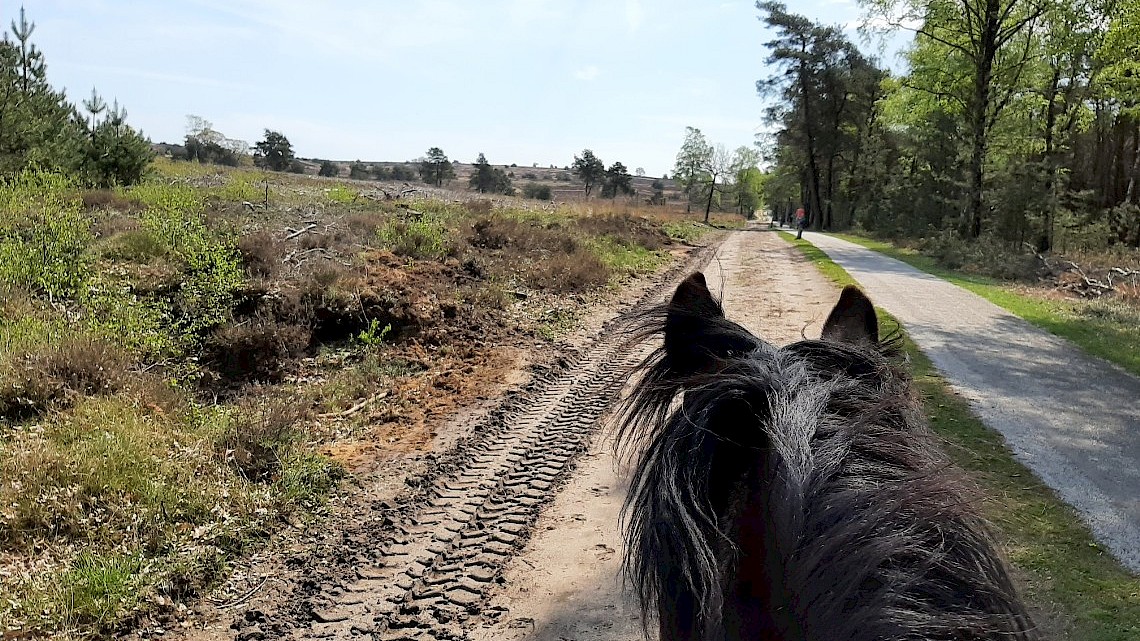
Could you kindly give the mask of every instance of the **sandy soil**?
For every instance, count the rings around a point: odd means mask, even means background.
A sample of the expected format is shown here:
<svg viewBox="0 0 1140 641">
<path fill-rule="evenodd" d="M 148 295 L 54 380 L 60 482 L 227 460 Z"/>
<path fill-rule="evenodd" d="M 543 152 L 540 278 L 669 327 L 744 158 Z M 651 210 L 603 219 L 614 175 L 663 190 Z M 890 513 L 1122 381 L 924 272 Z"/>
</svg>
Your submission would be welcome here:
<svg viewBox="0 0 1140 641">
<path fill-rule="evenodd" d="M 615 457 L 608 429 L 600 432 L 569 483 L 539 518 L 535 534 L 522 553 L 510 562 L 503 573 L 504 585 L 491 602 L 509 612 L 498 621 L 468 631 L 471 638 L 480 641 L 632 641 L 642 638 L 640 613 L 622 587 L 621 568 L 620 510 L 627 489 L 623 467 Z M 824 319 L 839 294 L 835 286 L 776 234 L 756 227 L 732 235 L 704 270 L 711 288 L 721 296 L 727 316 L 767 340 L 780 345 L 800 340 L 801 335 L 817 339 Z"/>
</svg>

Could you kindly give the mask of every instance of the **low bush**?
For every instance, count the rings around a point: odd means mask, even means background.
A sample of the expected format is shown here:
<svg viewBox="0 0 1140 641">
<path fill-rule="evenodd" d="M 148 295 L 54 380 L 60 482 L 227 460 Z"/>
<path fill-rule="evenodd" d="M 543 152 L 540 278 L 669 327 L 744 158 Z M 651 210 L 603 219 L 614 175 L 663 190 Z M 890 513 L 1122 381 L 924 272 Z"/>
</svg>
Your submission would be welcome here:
<svg viewBox="0 0 1140 641">
<path fill-rule="evenodd" d="M 223 326 L 213 331 L 204 342 L 202 349 L 202 361 L 228 383 L 279 382 L 287 371 L 290 364 L 308 348 L 312 333 L 303 327 L 267 322 L 254 321 L 249 323 Z"/>
<path fill-rule="evenodd" d="M 578 241 L 564 230 L 557 227 L 543 225 L 536 221 L 529 221 L 503 216 L 495 216 L 476 220 L 472 225 L 472 232 L 468 240 L 471 245 L 491 250 L 511 249 L 521 253 L 534 252 L 542 254 L 567 254 L 576 251 L 579 246 Z"/>
<path fill-rule="evenodd" d="M 144 229 L 135 229 L 122 232 L 108 239 L 104 245 L 102 253 L 107 258 L 141 264 L 147 264 L 160 257 L 167 255 L 170 248 L 150 230 Z"/>
<path fill-rule="evenodd" d="M 670 243 L 670 239 L 667 234 L 648 220 L 626 214 L 609 214 L 577 218 L 578 227 L 589 234 L 597 236 L 610 236 L 619 241 L 637 245 L 649 250 L 657 250 Z"/>
<path fill-rule="evenodd" d="M 534 183 L 529 183 L 523 186 L 523 193 L 524 197 L 532 199 L 549 201 L 552 197 L 552 191 L 549 185 L 545 185 Z"/>
<path fill-rule="evenodd" d="M 281 264 L 283 245 L 272 233 L 263 230 L 248 234 L 237 240 L 236 248 L 241 258 L 242 264 L 247 274 L 258 277 L 269 278 L 275 275 Z"/>
<path fill-rule="evenodd" d="M 966 240 L 953 233 L 944 233 L 926 239 L 919 244 L 919 251 L 934 258 L 940 265 L 948 269 L 959 270 L 1007 280 L 1027 280 L 1033 278 L 1037 267 L 1036 260 L 1033 255 L 1018 249 L 989 236 L 984 236 L 974 240 Z"/>
<path fill-rule="evenodd" d="M 466 202 L 464 206 L 468 213 L 475 216 L 487 216 L 491 214 L 494 208 L 494 204 L 492 201 L 484 199 L 477 199 Z"/>
<path fill-rule="evenodd" d="M 70 180 L 54 174 L 27 172 L 0 184 L 0 286 L 21 288 L 56 299 L 74 299 L 81 293 L 89 276 L 90 258 L 85 251 L 92 238 L 92 220 L 75 197 Z"/>
<path fill-rule="evenodd" d="M 394 254 L 411 258 L 428 259 L 440 259 L 454 252 L 455 248 L 449 231 L 442 221 L 432 216 L 425 215 L 404 219 L 391 218 L 376 230 L 380 245 Z"/>
<path fill-rule="evenodd" d="M 122 387 L 130 362 L 128 355 L 119 348 L 105 341 L 88 336 L 79 336 L 61 341 L 43 348 L 39 351 L 9 359 L 0 370 L 0 416 L 9 419 L 41 414 L 48 410 L 72 403 L 77 397 L 113 392 Z"/>
<path fill-rule="evenodd" d="M 143 205 L 138 201 L 127 197 L 110 189 L 86 190 L 80 194 L 80 201 L 84 210 L 89 212 L 100 210 L 106 210 L 127 213 L 137 213 L 143 209 Z"/>
<path fill-rule="evenodd" d="M 298 439 L 302 424 L 306 417 L 298 404 L 288 399 L 271 395 L 255 389 L 243 399 L 229 416 L 214 440 L 216 451 L 220 457 L 246 479 L 259 482 L 270 480 L 280 470 L 282 453 Z"/>
<path fill-rule="evenodd" d="M 525 273 L 526 283 L 532 287 L 559 293 L 568 293 L 579 292 L 606 285 L 609 279 L 610 271 L 604 263 L 592 252 L 584 248 L 578 247 L 571 252 L 555 254 L 534 263 Z"/>
</svg>

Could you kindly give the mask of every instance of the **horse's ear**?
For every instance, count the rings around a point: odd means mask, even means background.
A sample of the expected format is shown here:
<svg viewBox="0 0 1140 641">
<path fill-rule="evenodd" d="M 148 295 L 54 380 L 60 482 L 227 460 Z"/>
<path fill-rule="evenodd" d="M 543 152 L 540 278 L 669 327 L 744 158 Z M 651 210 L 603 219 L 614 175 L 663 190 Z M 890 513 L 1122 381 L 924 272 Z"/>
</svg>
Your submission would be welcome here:
<svg viewBox="0 0 1140 641">
<path fill-rule="evenodd" d="M 717 359 L 725 357 L 733 352 L 745 351 L 754 345 L 754 340 L 748 332 L 725 318 L 720 304 L 708 289 L 704 275 L 696 271 L 681 283 L 668 304 L 664 336 L 665 351 L 673 369 L 681 373 L 694 373 L 704 369 Z"/>
<path fill-rule="evenodd" d="M 878 343 L 878 322 L 872 302 L 857 288 L 849 285 L 844 288 L 839 300 L 828 316 L 823 328 L 821 339 L 849 343 L 869 342 L 873 344 Z"/>
<path fill-rule="evenodd" d="M 713 296 L 708 288 L 704 275 L 700 272 L 695 272 L 681 282 L 670 301 L 668 309 L 668 317 L 670 321 L 682 318 L 694 319 L 703 318 L 709 319 L 724 317 L 723 310 L 720 304 Z"/>
</svg>

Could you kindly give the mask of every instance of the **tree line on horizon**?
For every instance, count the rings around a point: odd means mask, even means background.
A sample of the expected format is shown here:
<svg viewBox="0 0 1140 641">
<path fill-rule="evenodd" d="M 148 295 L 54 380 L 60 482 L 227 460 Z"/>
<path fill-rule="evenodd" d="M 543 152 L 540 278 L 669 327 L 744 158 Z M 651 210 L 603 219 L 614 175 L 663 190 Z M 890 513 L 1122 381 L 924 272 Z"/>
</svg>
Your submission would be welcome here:
<svg viewBox="0 0 1140 641">
<path fill-rule="evenodd" d="M 774 100 L 765 117 L 776 129 L 768 151 L 772 165 L 764 200 L 777 215 L 805 206 L 814 228 L 845 229 L 857 226 L 885 236 L 916 238 L 938 236 L 969 242 L 981 240 L 1043 251 L 1140 245 L 1140 0 L 860 0 L 870 19 L 894 29 L 909 28 L 916 34 L 905 54 L 908 70 L 894 75 L 850 41 L 841 27 L 825 25 L 789 11 L 776 1 L 757 2 L 762 21 L 776 33 L 767 46 L 772 74 L 756 82 L 759 94 Z"/>
<path fill-rule="evenodd" d="M 144 177 L 157 147 L 177 160 L 237 167 L 249 163 L 269 171 L 306 173 L 309 165 L 296 156 L 293 145 L 283 132 L 265 128 L 262 139 L 253 144 L 226 136 L 204 117 L 187 115 L 186 133 L 181 145 L 163 143 L 155 146 L 139 131 L 126 124 L 127 111 L 115 102 L 108 105 L 96 91 L 78 107 L 48 83 L 43 53 L 30 41 L 35 28 L 21 8 L 19 18 L 0 39 L 0 179 L 30 169 L 60 172 L 99 187 L 134 184 Z M 638 196 L 632 179 L 646 175 L 640 166 L 632 173 L 622 161 L 607 165 L 590 149 L 585 149 L 563 168 L 579 181 L 586 199 L 596 194 L 609 199 Z M 424 156 L 412 162 L 368 165 L 358 160 L 348 164 L 349 179 L 410 181 L 417 180 L 439 187 L 456 179 L 454 164 L 439 147 L 431 147 Z M 481 152 L 473 164 L 467 187 L 482 193 L 516 194 L 514 171 L 491 165 Z M 722 204 L 721 173 L 714 172 L 706 190 L 700 187 L 706 169 L 692 170 L 682 179 L 679 174 L 684 168 L 681 163 L 675 177 L 690 200 L 709 194 L 705 207 Z M 522 196 L 550 200 L 551 186 L 531 181 L 522 187 Z M 649 204 L 665 204 L 665 175 L 652 181 Z M 329 177 L 342 175 L 342 164 L 327 160 L 318 160 L 317 175 Z"/>
<path fill-rule="evenodd" d="M 440 188 L 456 178 L 455 164 L 440 147 L 431 147 L 424 156 L 412 163 L 399 164 L 389 167 L 382 165 L 369 166 L 358 160 L 349 165 L 348 177 L 352 179 L 397 180 L 410 181 L 418 178 L 427 184 Z M 211 122 L 191 114 L 188 118 L 188 131 L 182 147 L 174 150 L 173 157 L 182 160 L 239 166 L 242 158 L 249 154 L 249 146 L 243 141 L 230 139 L 214 129 Z M 620 195 L 637 196 L 632 184 L 633 176 L 622 162 L 615 162 L 608 169 L 591 149 L 585 149 L 580 156 L 575 155 L 573 164 L 566 167 L 582 182 L 584 194 L 588 198 L 595 187 L 601 185 L 600 196 L 612 199 Z M 253 161 L 256 166 L 275 171 L 305 173 L 305 166 L 295 155 L 291 144 L 283 133 L 266 129 L 263 140 L 254 145 Z M 468 181 L 468 188 L 483 193 L 515 195 L 514 172 L 490 164 L 483 153 L 479 153 Z M 529 183 L 522 188 L 524 197 L 550 201 L 553 192 L 548 184 Z M 341 175 L 341 164 L 328 160 L 319 160 L 318 176 L 337 177 Z M 660 179 L 652 183 L 653 195 L 649 200 L 651 204 L 664 204 L 664 184 Z M 636 176 L 643 177 L 646 172 L 638 167 Z"/>
</svg>

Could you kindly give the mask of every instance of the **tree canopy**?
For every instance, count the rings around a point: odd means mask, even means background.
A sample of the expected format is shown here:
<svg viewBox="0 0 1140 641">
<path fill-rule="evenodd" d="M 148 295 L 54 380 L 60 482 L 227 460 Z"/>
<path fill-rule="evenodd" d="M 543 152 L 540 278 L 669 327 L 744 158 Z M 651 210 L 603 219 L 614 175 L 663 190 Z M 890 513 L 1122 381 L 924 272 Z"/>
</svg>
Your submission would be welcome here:
<svg viewBox="0 0 1140 641">
<path fill-rule="evenodd" d="M 294 158 L 294 153 L 291 143 L 282 133 L 276 131 L 264 129 L 264 139 L 255 144 L 255 165 L 275 171 L 287 171 L 290 167 Z"/>
<path fill-rule="evenodd" d="M 581 180 L 584 186 L 585 194 L 588 198 L 593 187 L 605 178 L 606 173 L 604 164 L 601 159 L 597 158 L 592 150 L 586 148 L 580 156 L 575 156 L 571 168 L 576 176 Z"/>
<path fill-rule="evenodd" d="M 453 165 L 441 148 L 433 147 L 428 150 L 426 156 L 419 162 L 419 172 L 422 180 L 426 183 L 441 187 L 444 182 L 453 179 L 456 175 Z"/>
<path fill-rule="evenodd" d="M 684 140 L 675 160 L 674 173 L 674 179 L 685 193 L 689 210 L 695 194 L 693 188 L 705 181 L 704 175 L 705 167 L 712 161 L 713 149 L 699 129 L 687 126 Z"/>
<path fill-rule="evenodd" d="M 603 188 L 602 189 L 602 196 L 606 198 L 614 198 L 620 194 L 628 195 L 636 193 L 632 186 L 632 177 L 625 166 L 619 162 L 615 162 L 610 168 L 605 171 Z"/>
<path fill-rule="evenodd" d="M 1054 247 L 1140 246 L 1140 5 L 1132 0 L 862 0 L 870 28 L 908 31 L 915 37 L 906 51 L 906 73 L 891 75 L 847 40 L 842 30 L 793 14 L 777 2 L 758 3 L 762 18 L 777 34 L 766 46 L 775 72 L 756 83 L 761 95 L 776 100 L 766 114 L 775 131 L 768 141 L 763 199 L 778 214 L 804 205 L 815 227 L 844 228 L 857 225 L 875 233 L 920 237 L 950 234 L 1046 251 Z"/>
<path fill-rule="evenodd" d="M 482 193 L 497 193 L 512 195 L 514 191 L 511 179 L 503 169 L 494 167 L 487 162 L 484 153 L 479 153 L 469 183 L 470 187 Z"/>
</svg>

